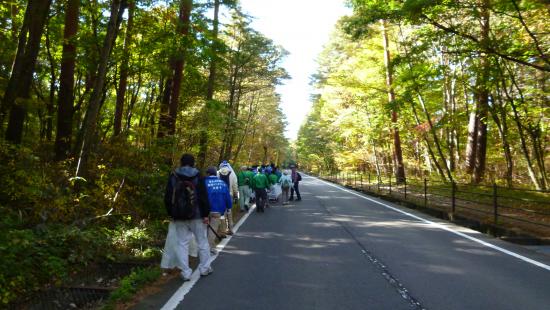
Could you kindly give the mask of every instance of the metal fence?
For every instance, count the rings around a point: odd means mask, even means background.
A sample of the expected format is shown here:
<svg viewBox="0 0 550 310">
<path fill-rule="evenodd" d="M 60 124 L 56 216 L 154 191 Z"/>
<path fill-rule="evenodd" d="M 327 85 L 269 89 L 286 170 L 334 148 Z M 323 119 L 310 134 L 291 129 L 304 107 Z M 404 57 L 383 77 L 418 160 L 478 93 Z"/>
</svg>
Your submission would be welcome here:
<svg viewBox="0 0 550 310">
<path fill-rule="evenodd" d="M 550 237 L 550 191 L 533 190 L 502 187 L 496 184 L 485 185 L 462 184 L 454 182 L 445 182 L 427 179 L 410 178 L 398 183 L 392 175 L 378 175 L 374 173 L 346 172 L 321 172 L 311 174 L 329 181 L 340 184 L 353 189 L 411 203 L 415 205 L 446 212 L 452 218 L 458 215 L 462 217 L 509 228 L 517 228 L 541 237 Z"/>
</svg>

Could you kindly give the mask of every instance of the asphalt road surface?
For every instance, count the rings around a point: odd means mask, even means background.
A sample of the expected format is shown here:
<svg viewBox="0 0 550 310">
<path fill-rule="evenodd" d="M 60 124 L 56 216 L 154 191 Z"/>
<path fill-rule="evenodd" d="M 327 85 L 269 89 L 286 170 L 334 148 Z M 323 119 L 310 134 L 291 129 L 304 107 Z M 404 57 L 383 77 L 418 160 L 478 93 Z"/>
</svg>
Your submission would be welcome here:
<svg viewBox="0 0 550 310">
<path fill-rule="evenodd" d="M 252 212 L 213 263 L 214 274 L 181 287 L 181 281 L 136 308 L 193 309 L 252 309 L 256 310 L 285 309 L 536 309 L 550 309 L 550 257 L 525 248 L 488 237 L 472 230 L 450 224 L 435 218 L 310 177 L 305 177 L 300 185 L 303 200 L 286 206 L 273 205 L 263 213 Z M 173 295 L 179 288 L 179 296 Z"/>
</svg>

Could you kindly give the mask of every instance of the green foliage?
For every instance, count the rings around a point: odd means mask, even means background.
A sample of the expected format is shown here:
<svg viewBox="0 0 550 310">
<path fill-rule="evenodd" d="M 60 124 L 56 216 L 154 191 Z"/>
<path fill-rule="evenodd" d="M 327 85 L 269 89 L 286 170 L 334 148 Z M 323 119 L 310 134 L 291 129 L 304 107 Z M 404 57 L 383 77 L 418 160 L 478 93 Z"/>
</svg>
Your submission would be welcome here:
<svg viewBox="0 0 550 310">
<path fill-rule="evenodd" d="M 103 231 L 94 229 L 81 229 L 77 227 L 68 227 L 61 225 L 44 225 L 31 229 L 2 229 L 0 236 L 0 264 L 10 268 L 3 268 L 0 274 L 0 290 L 1 304 L 5 305 L 13 301 L 17 298 L 28 294 L 41 287 L 46 283 L 59 284 L 67 278 L 71 269 L 70 266 L 84 266 L 93 261 L 104 259 L 109 253 L 109 238 Z M 0 224 L 4 227 L 14 224 L 4 219 Z M 2 213 L 9 214 L 7 208 L 1 208 Z"/>
<path fill-rule="evenodd" d="M 108 302 L 103 309 L 113 309 L 117 302 L 122 302 L 130 300 L 132 296 L 147 284 L 153 282 L 159 278 L 162 273 L 159 267 L 153 267 L 152 268 L 144 269 L 138 268 L 133 271 L 130 275 L 122 279 L 119 287 L 114 291 L 110 294 Z"/>
<path fill-rule="evenodd" d="M 492 0 L 485 5 L 479 2 L 413 0 L 405 1 L 349 0 L 354 10 L 354 14 L 341 20 L 333 36 L 319 57 L 319 69 L 315 76 L 316 94 L 312 110 L 300 130 L 296 148 L 298 159 L 302 165 L 314 170 L 368 170 L 382 174 L 392 173 L 394 165 L 391 111 L 397 112 L 401 145 L 408 176 L 429 177 L 436 175 L 441 179 L 449 179 L 444 166 L 449 168 L 452 177 L 459 182 L 470 182 L 470 173 L 465 172 L 465 151 L 467 147 L 469 118 L 472 112 L 483 113 L 483 104 L 479 96 L 481 88 L 488 91 L 487 116 L 481 117 L 488 126 L 485 180 L 522 187 L 529 181 L 536 187 L 543 188 L 548 182 L 548 139 L 540 140 L 539 136 L 547 136 L 549 110 L 544 97 L 539 95 L 547 88 L 548 67 L 543 58 L 549 53 L 548 45 L 540 44 L 547 35 L 531 31 L 548 25 L 537 1 L 509 2 Z M 385 20 L 389 43 L 391 86 L 396 98 L 389 103 L 380 20 Z M 489 33 L 484 37 L 481 26 L 483 13 L 490 16 Z M 532 56 L 525 64 L 527 54 Z M 528 164 L 536 158 L 537 164 Z"/>
</svg>

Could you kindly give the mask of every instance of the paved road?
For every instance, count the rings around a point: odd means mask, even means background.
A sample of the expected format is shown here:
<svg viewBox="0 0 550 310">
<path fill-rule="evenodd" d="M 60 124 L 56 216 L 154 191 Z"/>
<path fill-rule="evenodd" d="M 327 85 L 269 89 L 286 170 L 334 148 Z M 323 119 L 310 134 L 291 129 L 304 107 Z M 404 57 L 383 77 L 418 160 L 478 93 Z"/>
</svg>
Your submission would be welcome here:
<svg viewBox="0 0 550 310">
<path fill-rule="evenodd" d="M 550 257 L 527 249 L 490 238 L 471 230 L 453 225 L 371 197 L 360 195 L 310 177 L 305 177 L 301 185 L 303 200 L 285 207 L 275 206 L 268 209 L 262 214 L 253 213 L 228 244 L 213 265 L 215 272 L 210 276 L 200 279 L 178 305 L 178 309 L 391 309 L 550 309 Z M 151 308 L 160 308 L 174 291 L 167 290 L 157 301 L 162 304 L 147 304 Z"/>
</svg>

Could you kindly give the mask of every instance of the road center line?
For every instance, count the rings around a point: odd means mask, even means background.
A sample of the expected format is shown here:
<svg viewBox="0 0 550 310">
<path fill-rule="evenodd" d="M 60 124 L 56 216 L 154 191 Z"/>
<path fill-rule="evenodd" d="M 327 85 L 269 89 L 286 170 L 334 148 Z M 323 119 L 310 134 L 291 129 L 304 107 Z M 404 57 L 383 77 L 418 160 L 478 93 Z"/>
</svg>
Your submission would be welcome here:
<svg viewBox="0 0 550 310">
<path fill-rule="evenodd" d="M 468 235 L 454 230 L 444 225 L 434 222 L 425 219 L 410 213 L 404 211 L 381 202 L 358 193 L 342 188 L 342 187 L 314 177 L 308 176 L 315 179 L 320 182 L 338 189 L 345 192 L 349 193 L 364 199 L 370 201 L 397 212 L 413 218 L 437 228 L 441 229 L 454 234 L 470 240 L 503 253 L 514 257 L 536 266 L 544 269 L 550 272 L 550 266 L 545 264 L 500 247 L 487 242 Z"/>
<path fill-rule="evenodd" d="M 184 282 L 181 286 L 172 296 L 160 310 L 172 310 L 176 308 L 183 300 L 186 294 L 189 293 L 192 288 L 197 282 L 201 278 L 198 268 L 192 273 L 190 281 Z M 229 242 L 232 239 L 233 235 L 230 235 L 224 239 L 216 246 L 217 254 L 213 255 L 210 259 L 211 263 L 216 259 L 224 248 Z M 250 209 L 237 223 L 233 228 L 234 235 L 236 234 L 241 226 L 253 212 L 256 207 L 254 204 Z"/>
</svg>

